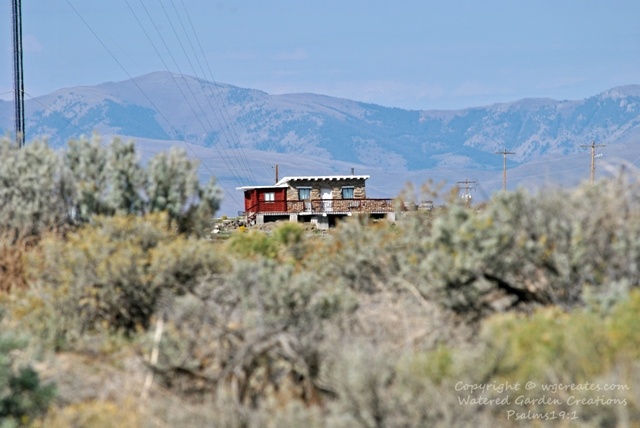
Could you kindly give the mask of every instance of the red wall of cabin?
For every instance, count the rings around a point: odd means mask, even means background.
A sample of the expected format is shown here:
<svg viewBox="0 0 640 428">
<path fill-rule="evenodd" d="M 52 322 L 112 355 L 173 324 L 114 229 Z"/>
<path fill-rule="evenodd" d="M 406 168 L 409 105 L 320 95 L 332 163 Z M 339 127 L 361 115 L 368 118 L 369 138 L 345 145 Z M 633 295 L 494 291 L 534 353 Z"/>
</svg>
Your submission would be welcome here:
<svg viewBox="0 0 640 428">
<path fill-rule="evenodd" d="M 245 191 L 245 211 L 258 212 L 286 212 L 286 188 L 280 188 L 278 189 L 251 189 Z M 274 193 L 274 202 L 265 202 L 265 193 Z"/>
<path fill-rule="evenodd" d="M 257 193 L 256 189 L 251 189 L 249 190 L 245 190 L 244 193 L 244 207 L 245 211 L 255 211 L 254 206 L 256 205 L 257 201 Z"/>
</svg>

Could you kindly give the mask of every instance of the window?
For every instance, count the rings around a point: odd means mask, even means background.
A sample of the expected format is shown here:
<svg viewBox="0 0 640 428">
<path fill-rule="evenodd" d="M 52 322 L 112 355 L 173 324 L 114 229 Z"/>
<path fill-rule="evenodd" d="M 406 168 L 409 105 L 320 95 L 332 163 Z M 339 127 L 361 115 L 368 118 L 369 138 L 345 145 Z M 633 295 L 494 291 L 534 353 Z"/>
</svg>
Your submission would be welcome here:
<svg viewBox="0 0 640 428">
<path fill-rule="evenodd" d="M 275 200 L 275 192 L 267 192 L 265 193 L 264 194 L 264 198 L 265 202 L 274 202 Z"/>
<path fill-rule="evenodd" d="M 301 200 L 310 200 L 311 198 L 311 188 L 299 188 L 298 191 L 298 199 Z"/>
<path fill-rule="evenodd" d="M 354 199 L 354 187 L 343 187 L 342 190 L 342 198 L 345 199 Z"/>
</svg>

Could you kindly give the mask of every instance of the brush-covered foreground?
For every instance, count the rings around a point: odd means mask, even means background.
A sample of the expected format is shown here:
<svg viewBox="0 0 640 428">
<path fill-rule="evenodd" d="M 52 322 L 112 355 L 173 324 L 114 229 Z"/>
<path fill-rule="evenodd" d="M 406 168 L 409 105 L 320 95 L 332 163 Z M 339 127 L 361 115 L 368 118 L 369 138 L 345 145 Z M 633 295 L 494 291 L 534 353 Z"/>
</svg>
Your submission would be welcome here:
<svg viewBox="0 0 640 428">
<path fill-rule="evenodd" d="M 122 144 L 106 149 L 82 141 L 66 161 L 40 146 L 18 153 L 8 145 L 2 146 L 16 159 L 12 167 L 39 159 L 43 172 L 14 189 L 10 166 L 0 167 L 0 309 L 0 427 L 170 427 L 311 427 L 532 426 L 640 426 L 640 227 L 640 186 L 632 173 L 569 190 L 552 189 L 534 194 L 521 191 L 498 194 L 482 207 L 466 207 L 452 199 L 444 208 L 410 212 L 394 224 L 353 217 L 325 235 L 309 233 L 297 224 L 283 223 L 268 233 L 240 228 L 227 239 L 211 239 L 206 213 L 217 207 L 215 188 L 201 189 L 185 178 L 181 188 L 158 190 L 167 171 L 190 171 L 196 168 L 177 152 L 141 168 L 129 157 L 129 168 L 91 168 L 92 150 L 123 152 Z M 38 180 L 50 170 L 50 180 Z"/>
</svg>

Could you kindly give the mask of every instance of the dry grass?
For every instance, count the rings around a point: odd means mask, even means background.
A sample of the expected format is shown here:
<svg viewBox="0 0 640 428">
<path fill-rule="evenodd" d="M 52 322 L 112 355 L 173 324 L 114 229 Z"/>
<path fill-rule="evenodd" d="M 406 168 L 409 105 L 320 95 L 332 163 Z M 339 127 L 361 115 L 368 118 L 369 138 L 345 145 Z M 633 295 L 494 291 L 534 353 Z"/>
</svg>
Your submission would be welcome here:
<svg viewBox="0 0 640 428">
<path fill-rule="evenodd" d="M 0 232 L 0 292 L 9 292 L 13 289 L 23 289 L 27 287 L 26 263 L 26 256 L 33 248 L 36 241 L 33 237 L 29 238 L 25 237 L 17 236 L 14 233 L 6 232 Z"/>
</svg>

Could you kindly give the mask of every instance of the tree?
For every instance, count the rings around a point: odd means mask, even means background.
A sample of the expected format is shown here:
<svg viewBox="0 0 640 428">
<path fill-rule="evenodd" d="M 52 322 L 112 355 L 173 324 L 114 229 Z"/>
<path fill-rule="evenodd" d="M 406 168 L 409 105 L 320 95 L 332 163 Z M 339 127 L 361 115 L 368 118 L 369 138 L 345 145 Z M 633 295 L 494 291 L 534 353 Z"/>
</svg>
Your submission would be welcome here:
<svg viewBox="0 0 640 428">
<path fill-rule="evenodd" d="M 133 141 L 125 143 L 116 137 L 109 147 L 105 169 L 106 177 L 106 194 L 105 201 L 112 213 L 123 214 L 141 214 L 144 210 L 144 202 L 146 182 L 146 175 L 144 170 L 140 165 Z"/>
<path fill-rule="evenodd" d="M 110 212 L 105 200 L 107 185 L 106 168 L 108 151 L 102 144 L 98 137 L 94 136 L 93 140 L 82 139 L 69 141 L 65 157 L 66 164 L 74 178 L 74 208 L 76 221 L 87 222 L 93 214 L 104 215 Z"/>
<path fill-rule="evenodd" d="M 14 352 L 25 346 L 24 341 L 9 333 L 3 332 L 0 336 L 0 427 L 13 427 L 25 424 L 46 413 L 50 402 L 55 394 L 55 385 L 42 385 L 37 372 L 30 366 L 14 369 Z"/>
<path fill-rule="evenodd" d="M 62 159 L 43 142 L 34 142 L 21 149 L 10 142 L 8 138 L 2 138 L 0 142 L 0 195 L 0 221 L 1 227 L 21 233 L 28 234 L 38 233 L 47 228 L 58 227 L 68 224 L 73 195 L 73 179 L 64 169 Z"/>
<path fill-rule="evenodd" d="M 205 187 L 201 188 L 197 173 L 199 162 L 189 159 L 184 151 L 174 148 L 167 152 L 160 153 L 151 159 L 147 168 L 147 180 L 148 208 L 150 212 L 166 211 L 171 221 L 175 221 L 180 231 L 198 231 L 219 207 L 220 191 L 213 178 Z"/>
</svg>

